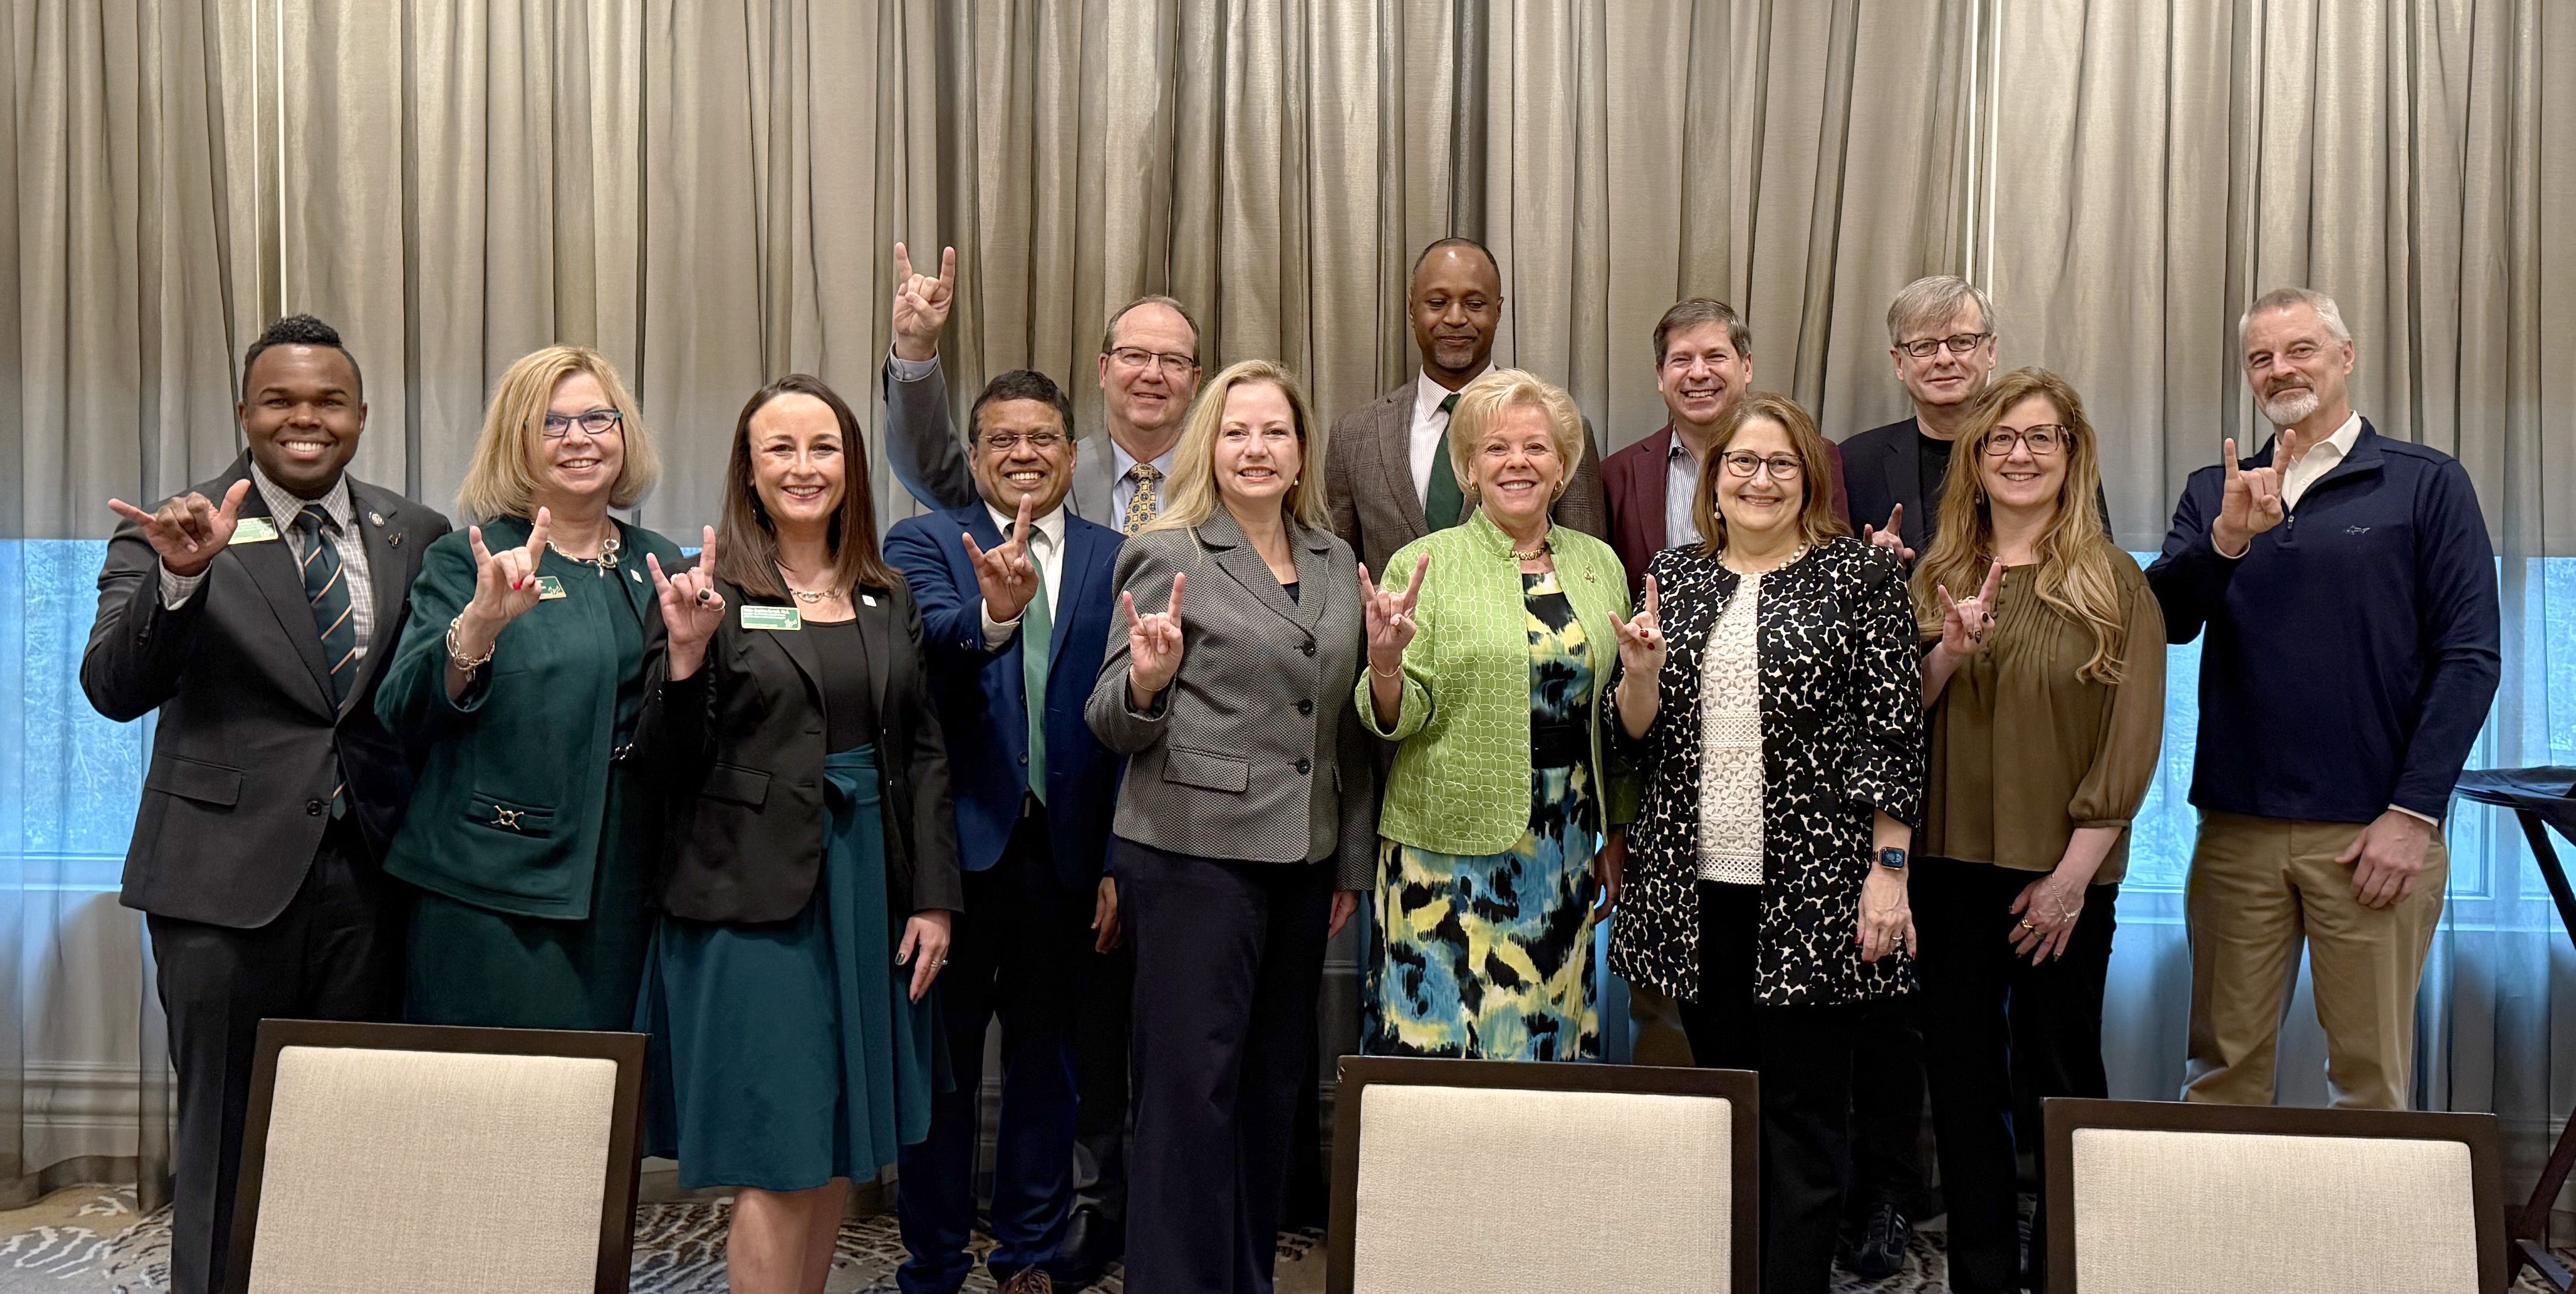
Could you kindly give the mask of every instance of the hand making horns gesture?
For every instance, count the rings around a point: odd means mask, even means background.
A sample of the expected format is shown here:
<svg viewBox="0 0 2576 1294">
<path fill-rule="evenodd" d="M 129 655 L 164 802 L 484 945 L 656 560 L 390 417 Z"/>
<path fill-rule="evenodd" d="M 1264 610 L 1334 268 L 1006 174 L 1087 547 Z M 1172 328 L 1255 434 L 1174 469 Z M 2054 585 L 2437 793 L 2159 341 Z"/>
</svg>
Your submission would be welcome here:
<svg viewBox="0 0 2576 1294">
<path fill-rule="evenodd" d="M 895 289 L 891 316 L 895 353 L 906 360 L 918 362 L 935 358 L 938 337 L 948 319 L 955 296 L 956 251 L 953 247 L 943 249 L 940 270 L 936 277 L 915 272 L 905 244 L 898 242 L 894 248 Z"/>
<path fill-rule="evenodd" d="M 2235 440 L 2228 438 L 2223 445 L 2224 482 L 2220 514 L 2212 528 L 2212 538 L 2223 554 L 2242 556 L 2253 537 L 2278 526 L 2285 518 L 2284 478 L 2288 466 L 2299 453 L 2297 432 L 2287 427 L 2278 430 L 2271 466 L 2246 470 L 2240 466 Z"/>
<path fill-rule="evenodd" d="M 694 568 L 668 577 L 654 554 L 647 553 L 646 561 L 658 593 L 660 609 L 667 633 L 672 679 L 684 679 L 694 674 L 707 644 L 723 620 L 727 603 L 716 587 L 716 535 L 713 526 L 705 526 L 699 560 Z"/>
<path fill-rule="evenodd" d="M 1179 671 L 1184 649 L 1182 606 L 1186 576 L 1175 572 L 1167 610 L 1139 615 L 1132 592 L 1122 592 L 1121 600 L 1129 625 L 1130 667 L 1129 690 L 1138 710 L 1145 709 Z"/>
<path fill-rule="evenodd" d="M 1373 582 L 1364 563 L 1358 567 L 1358 578 L 1361 585 L 1369 669 L 1385 676 L 1400 671 L 1405 651 L 1419 629 L 1414 614 L 1429 562 L 1428 552 L 1422 554 L 1407 586 L 1401 592 L 1380 590 Z"/>
<path fill-rule="evenodd" d="M 1647 575 L 1641 605 L 1636 615 L 1628 619 L 1614 621 L 1620 659 L 1626 671 L 1651 679 L 1658 675 L 1666 659 L 1668 646 L 1659 624 L 1659 591 L 1655 577 Z"/>
<path fill-rule="evenodd" d="M 110 509 L 139 528 L 169 574 L 185 578 L 199 575 L 230 542 L 236 527 L 240 507 L 252 483 L 246 478 L 233 484 L 218 507 L 196 491 L 171 499 L 149 513 L 115 498 L 109 501 Z"/>
<path fill-rule="evenodd" d="M 496 555 L 486 548 L 479 526 L 469 526 L 469 542 L 477 569 L 475 590 L 463 614 L 489 626 L 493 635 L 539 601 L 538 565 L 547 546 L 551 523 L 549 509 L 539 507 L 525 547 L 506 548 Z"/>
<path fill-rule="evenodd" d="M 1964 657 L 1982 652 L 1987 646 L 1995 620 L 1993 610 L 2005 569 L 2002 562 L 1994 561 L 1976 597 L 1955 602 L 1945 585 L 1935 585 L 1944 612 L 1940 645 L 1953 656 Z"/>
<path fill-rule="evenodd" d="M 1028 556 L 1028 543 L 1033 527 L 1031 495 L 1023 494 L 1019 502 L 1015 524 L 1005 543 L 988 552 L 978 545 L 970 533 L 961 536 L 974 569 L 986 612 L 996 623 L 1014 621 L 1043 587 L 1038 567 Z"/>
</svg>

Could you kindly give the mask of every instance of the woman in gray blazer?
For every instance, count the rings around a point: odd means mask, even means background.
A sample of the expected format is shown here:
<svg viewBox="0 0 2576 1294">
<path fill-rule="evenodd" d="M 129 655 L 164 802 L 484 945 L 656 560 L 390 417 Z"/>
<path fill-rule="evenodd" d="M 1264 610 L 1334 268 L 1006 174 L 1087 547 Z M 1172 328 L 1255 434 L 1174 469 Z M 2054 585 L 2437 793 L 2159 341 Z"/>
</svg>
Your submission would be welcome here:
<svg viewBox="0 0 2576 1294">
<path fill-rule="evenodd" d="M 1137 1094 L 1126 1264 L 1130 1288 L 1203 1294 L 1270 1294 L 1298 1072 L 1310 1060 L 1323 951 L 1374 879 L 1375 765 L 1351 701 L 1364 655 L 1359 573 L 1351 549 L 1325 527 L 1324 433 L 1287 370 L 1267 361 L 1245 361 L 1216 376 L 1189 413 L 1161 517 L 1123 545 L 1116 571 L 1129 633 L 1113 639 L 1085 717 L 1106 746 L 1132 757 L 1117 806 L 1110 859 L 1138 950 L 1133 1026 Z"/>
</svg>

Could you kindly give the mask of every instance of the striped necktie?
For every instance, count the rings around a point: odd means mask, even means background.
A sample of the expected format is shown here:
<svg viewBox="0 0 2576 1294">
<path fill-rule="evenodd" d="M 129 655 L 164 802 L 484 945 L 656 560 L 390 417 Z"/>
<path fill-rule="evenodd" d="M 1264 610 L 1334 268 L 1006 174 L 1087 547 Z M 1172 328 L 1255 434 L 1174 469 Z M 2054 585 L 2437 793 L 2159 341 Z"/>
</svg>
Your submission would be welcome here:
<svg viewBox="0 0 2576 1294">
<path fill-rule="evenodd" d="M 1042 804 L 1046 801 L 1046 756 L 1045 727 L 1049 665 L 1053 626 L 1045 582 L 1047 557 L 1042 550 L 1051 545 L 1044 534 L 1033 527 L 1027 554 L 1038 575 L 1038 589 L 1023 611 L 1020 630 L 1027 727 L 1027 786 L 1031 795 Z"/>
<path fill-rule="evenodd" d="M 1134 536 L 1160 512 L 1155 485 L 1163 473 L 1150 462 L 1139 462 L 1132 467 L 1129 474 L 1137 484 L 1122 518 L 1121 530 L 1123 535 Z"/>
<path fill-rule="evenodd" d="M 330 672 L 334 707 L 345 701 L 357 671 L 357 642 L 345 572 L 335 545 L 327 537 L 328 530 L 335 529 L 320 505 L 310 505 L 301 510 L 291 523 L 305 551 L 301 560 L 305 589 Z M 344 785 L 335 784 L 331 804 L 332 817 L 345 813 Z"/>
<path fill-rule="evenodd" d="M 1455 526 L 1463 520 L 1464 504 L 1463 490 L 1455 475 L 1444 432 L 1442 442 L 1435 448 L 1425 493 L 1425 518 L 1429 531 L 1439 531 Z M 1460 396 L 1454 391 L 1441 401 L 1437 411 L 1446 418 L 1451 414 Z"/>
</svg>

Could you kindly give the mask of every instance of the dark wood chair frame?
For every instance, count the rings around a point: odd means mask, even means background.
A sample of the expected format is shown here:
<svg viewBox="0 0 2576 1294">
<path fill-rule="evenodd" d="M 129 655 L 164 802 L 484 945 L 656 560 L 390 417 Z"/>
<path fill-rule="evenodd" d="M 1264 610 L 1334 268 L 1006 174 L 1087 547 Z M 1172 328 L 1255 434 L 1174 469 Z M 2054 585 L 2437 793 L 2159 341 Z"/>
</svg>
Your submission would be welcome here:
<svg viewBox="0 0 2576 1294">
<path fill-rule="evenodd" d="M 2481 1113 L 2375 1111 L 2052 1098 L 2043 1102 L 2048 1282 L 2050 1294 L 2078 1294 L 2072 1153 L 2074 1132 L 2082 1128 L 2460 1142 L 2469 1149 L 2477 1241 L 2479 1289 L 2487 1294 L 2502 1294 L 2509 1281 L 2499 1128 L 2493 1115 Z"/>
<path fill-rule="evenodd" d="M 625 1294 L 628 1288 L 640 1170 L 640 1135 L 646 1044 L 643 1034 L 458 1027 L 273 1019 L 260 1022 L 252 1085 L 243 1133 L 225 1286 L 229 1294 L 248 1294 L 252 1274 L 267 1140 L 270 1129 L 279 1055 L 284 1048 L 303 1047 L 606 1059 L 617 1066 L 599 1231 L 596 1294 Z"/>
<path fill-rule="evenodd" d="M 1726 1099 L 1731 1103 L 1732 1269 L 1728 1288 L 1746 1294 L 1760 1290 L 1760 1166 L 1759 1079 L 1752 1071 L 1713 1069 L 1351 1056 L 1339 1062 L 1325 1287 L 1328 1294 L 1351 1294 L 1354 1278 L 1356 1203 L 1363 1102 L 1367 1088 L 1377 1085 L 1428 1086 L 1475 1089 L 1668 1095 Z"/>
</svg>

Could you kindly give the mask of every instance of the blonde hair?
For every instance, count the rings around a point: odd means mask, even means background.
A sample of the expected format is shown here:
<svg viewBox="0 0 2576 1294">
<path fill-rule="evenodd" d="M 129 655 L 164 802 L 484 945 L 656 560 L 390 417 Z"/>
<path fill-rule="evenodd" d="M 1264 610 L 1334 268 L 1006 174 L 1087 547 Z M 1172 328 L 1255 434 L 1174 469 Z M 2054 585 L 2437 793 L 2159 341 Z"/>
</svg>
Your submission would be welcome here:
<svg viewBox="0 0 2576 1294">
<path fill-rule="evenodd" d="M 535 495 L 542 481 L 535 463 L 543 441 L 544 419 L 559 384 L 573 373 L 587 373 L 598 381 L 619 416 L 623 453 L 621 469 L 609 492 L 611 506 L 629 509 L 644 498 L 658 481 L 661 469 L 658 453 L 632 398 L 613 365 L 599 352 L 583 347 L 558 345 L 537 350 L 514 362 L 495 385 L 483 426 L 457 497 L 458 510 L 470 518 L 526 517 L 533 513 Z"/>
<path fill-rule="evenodd" d="M 1312 530 L 1328 529 L 1324 478 L 1327 428 L 1315 418 L 1294 376 L 1284 365 L 1268 360 L 1245 360 L 1225 368 L 1204 386 L 1188 415 L 1174 455 L 1170 486 L 1160 515 L 1144 529 L 1195 528 L 1207 522 L 1222 504 L 1215 478 L 1214 448 L 1225 421 L 1227 396 L 1238 386 L 1266 382 L 1280 389 L 1288 401 L 1301 451 L 1301 468 L 1283 498 L 1283 515 Z"/>
<path fill-rule="evenodd" d="M 1693 499 L 1692 517 L 1702 536 L 1700 555 L 1715 559 L 1726 546 L 1726 522 L 1717 505 L 1718 480 L 1723 470 L 1721 458 L 1738 434 L 1754 419 L 1770 420 L 1783 428 L 1800 463 L 1802 502 L 1796 519 L 1802 543 L 1812 547 L 1851 532 L 1833 503 L 1831 451 L 1811 416 L 1794 399 L 1777 393 L 1759 392 L 1745 395 L 1724 415 L 1713 433 Z"/>
<path fill-rule="evenodd" d="M 2053 403 L 2066 430 L 2065 471 L 2055 503 L 2055 515 L 2036 541 L 2035 591 L 2042 603 L 2072 623 L 2091 629 L 2096 651 L 2078 672 L 2078 678 L 2105 684 L 2120 683 L 2126 640 L 2126 601 L 2116 564 L 2132 561 L 2112 544 L 2094 503 L 2100 485 L 2096 437 L 2074 388 L 2057 373 L 2027 366 L 2003 376 L 1983 393 L 1959 439 L 1942 491 L 1939 528 L 1911 581 L 1920 634 L 1929 639 L 1940 635 L 1943 617 L 1936 588 L 1947 587 L 1956 597 L 1981 586 L 1996 550 L 1990 504 L 1981 481 L 1984 445 L 2006 412 L 2035 395 Z"/>
<path fill-rule="evenodd" d="M 1456 478 L 1463 488 L 1473 489 L 1470 465 L 1495 418 L 1510 408 L 1531 408 L 1542 412 L 1564 472 L 1555 485 L 1555 496 L 1561 496 L 1581 460 L 1584 444 L 1582 415 L 1574 400 L 1562 389 L 1529 372 L 1516 369 L 1492 369 L 1460 390 L 1446 431 L 1447 449 Z"/>
</svg>

